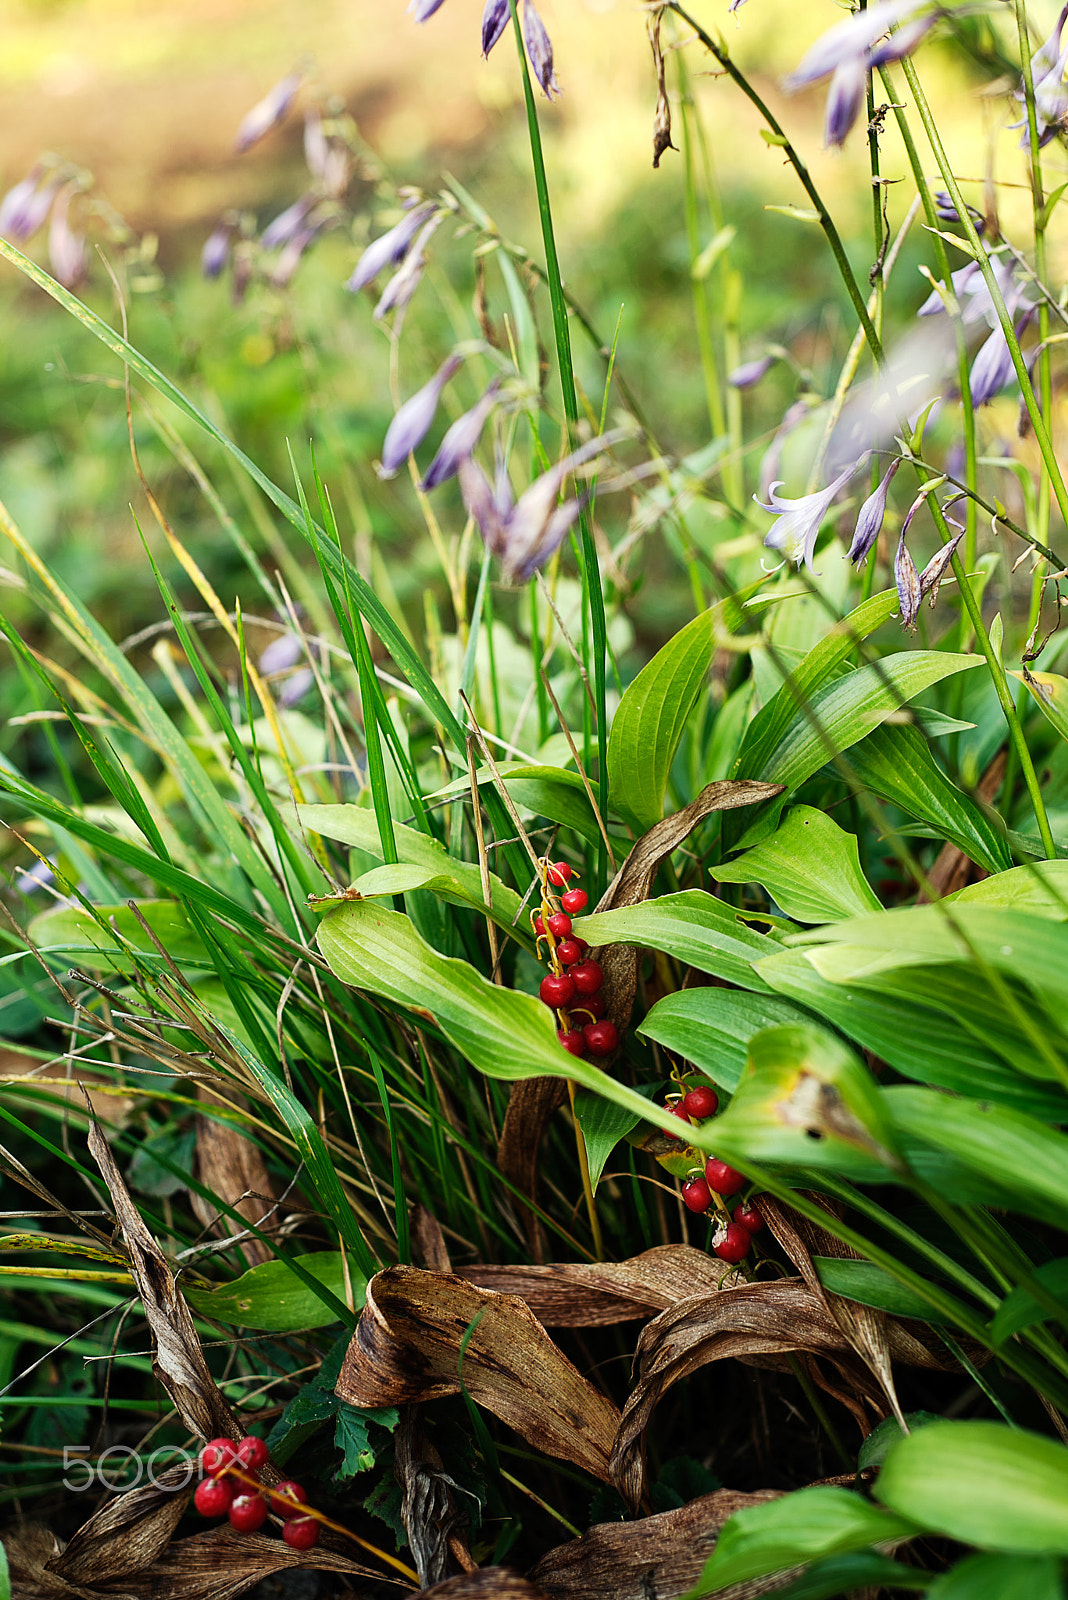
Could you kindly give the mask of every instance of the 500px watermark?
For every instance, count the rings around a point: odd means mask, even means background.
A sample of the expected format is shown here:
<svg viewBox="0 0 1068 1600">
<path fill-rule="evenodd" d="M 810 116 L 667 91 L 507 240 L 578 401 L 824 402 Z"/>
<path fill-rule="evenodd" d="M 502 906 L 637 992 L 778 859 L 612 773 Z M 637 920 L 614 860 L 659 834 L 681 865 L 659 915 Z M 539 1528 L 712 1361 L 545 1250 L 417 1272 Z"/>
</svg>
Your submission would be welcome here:
<svg viewBox="0 0 1068 1600">
<path fill-rule="evenodd" d="M 112 1493 L 126 1492 L 144 1483 L 164 1492 L 179 1492 L 202 1475 L 198 1454 L 176 1446 L 162 1446 L 143 1457 L 130 1446 L 112 1445 L 93 1458 L 89 1445 L 66 1445 L 63 1450 L 64 1486 L 71 1492 L 83 1492 L 94 1486 L 102 1487 Z"/>
</svg>

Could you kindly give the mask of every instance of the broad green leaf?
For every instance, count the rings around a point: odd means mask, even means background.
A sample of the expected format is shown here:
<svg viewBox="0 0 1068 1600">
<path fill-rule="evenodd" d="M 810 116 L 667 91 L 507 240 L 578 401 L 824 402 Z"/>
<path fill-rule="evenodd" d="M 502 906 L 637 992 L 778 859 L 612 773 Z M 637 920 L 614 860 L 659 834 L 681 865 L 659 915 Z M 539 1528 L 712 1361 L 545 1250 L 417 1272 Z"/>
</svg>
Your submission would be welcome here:
<svg viewBox="0 0 1068 1600">
<path fill-rule="evenodd" d="M 626 818 L 639 836 L 662 819 L 665 787 L 672 762 L 688 718 L 705 683 L 716 644 L 716 631 L 724 628 L 725 602 L 699 615 L 670 639 L 626 689 L 614 716 L 608 742 L 608 775 L 613 807 Z"/>
<path fill-rule="evenodd" d="M 751 1037 L 766 1028 L 808 1021 L 812 1018 L 793 1005 L 769 995 L 720 988 L 704 987 L 675 991 L 654 1004 L 637 1030 L 639 1034 L 659 1042 L 666 1050 L 691 1063 L 728 1092 L 734 1092 L 744 1071 Z"/>
<path fill-rule="evenodd" d="M 347 903 L 327 913 L 317 932 L 318 945 L 335 974 L 343 981 L 432 1019 L 465 1059 L 490 1076 L 508 1080 L 544 1076 L 567 1078 L 633 1112 L 636 1116 L 669 1128 L 676 1119 L 600 1069 L 561 1049 L 550 1011 L 534 996 L 495 985 L 465 961 L 440 955 L 421 938 L 407 917 L 367 900 Z"/>
<path fill-rule="evenodd" d="M 921 732 L 916 727 L 901 723 L 886 723 L 853 747 L 848 760 L 858 780 L 877 795 L 931 826 L 938 836 L 956 845 L 971 859 L 991 873 L 1000 874 L 1011 866 L 1011 857 L 1005 840 L 975 803 L 951 782 L 937 765 Z"/>
<path fill-rule="evenodd" d="M 999 1102 L 1051 1122 L 1061 1122 L 1065 1115 L 1064 1091 L 1023 1076 L 1013 1062 L 1020 1051 L 1029 1049 L 1033 1064 L 1035 1053 L 987 993 L 983 1012 L 974 1007 L 975 973 L 967 966 L 901 968 L 862 980 L 830 981 L 816 971 L 803 950 L 789 949 L 765 958 L 755 969 L 771 988 L 809 1009 L 912 1080 Z"/>
<path fill-rule="evenodd" d="M 1059 921 L 1068 919 L 1068 860 L 1039 860 L 986 878 L 946 897 L 951 903 L 991 906 L 1043 916 Z"/>
<path fill-rule="evenodd" d="M 857 1465 L 859 1472 L 871 1467 L 881 1466 L 890 1450 L 906 1434 L 897 1418 L 891 1415 L 883 1419 L 866 1437 L 858 1454 Z M 943 1419 L 938 1414 L 926 1411 L 916 1411 L 907 1414 L 905 1419 L 909 1432 Z"/>
<path fill-rule="evenodd" d="M 770 1028 L 755 1035 L 749 1044 L 749 1064 L 727 1110 L 714 1120 L 715 1153 L 730 1162 L 735 1159 L 827 1169 L 868 1181 L 886 1181 L 887 1171 L 900 1168 L 893 1126 L 866 1066 L 835 1036 L 810 1024 Z"/>
<path fill-rule="evenodd" d="M 983 1549 L 1031 1555 L 1068 1555 L 1068 1448 L 1045 1437 L 995 1422 L 971 1421 L 939 1421 L 900 1440 L 889 1453 L 872 1492 L 886 1507 L 926 1529 Z"/>
<path fill-rule="evenodd" d="M 397 1425 L 400 1413 L 393 1407 L 373 1408 L 359 1408 L 346 1402 L 338 1405 L 334 1439 L 335 1447 L 342 1452 L 342 1462 L 336 1473 L 336 1479 L 344 1482 L 375 1465 L 376 1452 L 371 1440 L 370 1427 L 375 1424 L 391 1432 Z"/>
<path fill-rule="evenodd" d="M 612 1151 L 638 1124 L 641 1119 L 629 1109 L 616 1105 L 588 1092 L 581 1092 L 575 1095 L 574 1112 L 585 1142 L 591 1183 L 596 1188 L 608 1158 Z"/>
<path fill-rule="evenodd" d="M 780 945 L 773 936 L 758 934 L 740 920 L 740 914 L 706 891 L 692 890 L 573 920 L 575 933 L 594 947 L 622 943 L 660 950 L 689 965 L 747 989 L 766 990 L 765 981 L 755 973 L 753 963 Z"/>
<path fill-rule="evenodd" d="M 761 884 L 789 917 L 803 923 L 823 923 L 883 909 L 860 869 L 858 840 L 821 811 L 809 806 L 798 806 L 789 811 L 774 835 L 733 861 L 709 869 L 716 882 Z"/>
<path fill-rule="evenodd" d="M 212 965 L 205 947 L 191 927 L 183 908 L 168 900 L 137 901 L 136 912 L 127 905 L 100 905 L 95 908 L 99 918 L 116 929 L 116 938 L 109 938 L 108 932 L 82 906 L 67 906 L 43 912 L 30 923 L 29 934 L 34 943 L 79 965 L 103 965 L 112 970 L 130 972 L 136 967 L 134 957 L 163 966 L 164 959 L 141 923 L 143 919 L 174 963 L 207 967 Z M 106 959 L 100 964 L 87 958 L 90 952 L 97 951 Z"/>
<path fill-rule="evenodd" d="M 927 1592 L 935 1600 L 1065 1600 L 1062 1564 L 1055 1557 L 1040 1555 L 1016 1554 L 972 1554 L 936 1578 Z"/>
<path fill-rule="evenodd" d="M 776 1600 L 832 1600 L 836 1597 L 887 1591 L 924 1590 L 934 1581 L 934 1575 L 924 1570 L 902 1564 L 872 1550 L 860 1550 L 854 1553 L 836 1556 L 814 1563 L 796 1579 L 784 1588 L 775 1588 Z"/>
<path fill-rule="evenodd" d="M 573 830 L 593 842 L 599 841 L 602 836 L 582 779 L 577 773 L 558 767 L 517 761 L 497 763 L 497 774 L 482 768 L 476 774 L 479 787 L 492 787 L 499 775 L 516 804 Z M 427 798 L 433 799 L 467 797 L 470 792 L 470 779 L 465 775 Z M 620 855 L 625 855 L 630 844 L 625 840 L 619 840 Z"/>
<path fill-rule="evenodd" d="M 253 1267 L 231 1283 L 208 1291 L 183 1286 L 186 1297 L 196 1310 L 219 1321 L 281 1333 L 324 1327 L 337 1322 L 336 1312 L 280 1260 L 272 1260 Z M 347 1293 L 341 1252 L 326 1251 L 296 1257 L 306 1271 L 344 1301 Z M 350 1266 L 349 1272 L 355 1311 L 362 1309 L 367 1282 Z"/>
<path fill-rule="evenodd" d="M 982 657 L 931 651 L 908 651 L 885 657 L 840 678 L 821 689 L 797 716 L 765 759 L 760 772 L 744 775 L 784 784 L 788 791 L 794 790 L 835 755 L 850 749 L 916 695 L 951 675 L 981 666 Z"/>
<path fill-rule="evenodd" d="M 1064 740 L 1068 740 L 1068 678 L 1051 672 L 1024 673 L 1012 672 L 1013 676 L 1025 683 L 1032 697 L 1039 706 L 1046 718 Z"/>
<path fill-rule="evenodd" d="M 426 881 L 441 898 L 451 903 L 490 911 L 499 925 L 522 936 L 524 932 L 520 897 L 491 872 L 490 877 L 491 907 L 487 908 L 483 899 L 481 873 L 478 865 L 454 860 L 438 842 L 418 830 L 394 823 L 395 842 L 402 866 L 423 868 L 428 875 Z M 361 849 L 381 860 L 382 852 L 377 823 L 373 812 L 350 805 L 309 805 L 296 808 L 303 826 L 323 836 Z"/>
<path fill-rule="evenodd" d="M 1008 1109 L 913 1086 L 895 1085 L 881 1092 L 886 1111 L 898 1135 L 945 1152 L 979 1177 L 995 1180 L 998 1192 L 1009 1197 L 1013 1210 L 1068 1228 L 1068 1137 L 1029 1116 Z"/>
<path fill-rule="evenodd" d="M 1012 1335 L 1051 1318 L 1053 1314 L 1034 1294 L 1026 1280 L 1011 1291 L 999 1307 L 991 1323 L 990 1332 L 995 1345 L 999 1345 Z M 1068 1256 L 1039 1265 L 1032 1275 L 1047 1293 L 1060 1303 L 1068 1315 Z"/>
<path fill-rule="evenodd" d="M 822 1284 L 829 1292 L 897 1316 L 928 1321 L 939 1321 L 937 1314 L 933 1315 L 930 1302 L 902 1285 L 883 1268 L 873 1262 L 848 1258 L 813 1257 L 813 1261 Z"/>
<path fill-rule="evenodd" d="M 827 1486 L 814 1486 L 735 1513 L 722 1528 L 713 1554 L 703 1569 L 698 1582 L 683 1600 L 697 1600 L 727 1587 L 808 1562 L 916 1535 L 916 1524 L 901 1517 L 888 1514 L 846 1489 Z"/>
</svg>

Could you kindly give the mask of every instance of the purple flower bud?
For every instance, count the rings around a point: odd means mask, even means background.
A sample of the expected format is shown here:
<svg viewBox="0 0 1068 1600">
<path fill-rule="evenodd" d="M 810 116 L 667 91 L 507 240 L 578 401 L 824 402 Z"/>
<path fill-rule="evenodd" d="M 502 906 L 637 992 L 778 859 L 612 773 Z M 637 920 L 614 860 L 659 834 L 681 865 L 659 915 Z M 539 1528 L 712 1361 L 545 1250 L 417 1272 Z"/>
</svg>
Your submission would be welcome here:
<svg viewBox="0 0 1068 1600">
<path fill-rule="evenodd" d="M 389 311 L 403 311 L 411 299 L 422 277 L 426 265 L 425 247 L 433 233 L 444 219 L 444 213 L 439 211 L 430 217 L 407 254 L 400 268 L 387 283 L 373 313 L 374 320 L 381 320 Z"/>
<path fill-rule="evenodd" d="M 389 427 L 383 444 L 379 476 L 392 476 L 412 452 L 417 449 L 432 425 L 443 389 L 462 363 L 462 357 L 452 354 L 429 381 L 398 409 Z"/>
<path fill-rule="evenodd" d="M 444 0 L 412 0 L 407 8 L 417 22 L 422 23 L 428 20 L 444 2 Z"/>
<path fill-rule="evenodd" d="M 204 277 L 210 280 L 218 278 L 230 258 L 233 229 L 228 222 L 220 222 L 207 239 L 202 249 L 200 261 L 201 271 Z"/>
<path fill-rule="evenodd" d="M 69 208 L 74 195 L 80 191 L 80 186 L 75 180 L 64 186 L 53 206 L 48 239 L 48 253 L 53 275 L 66 288 L 73 289 L 86 277 L 88 268 L 84 235 L 73 230 L 69 223 Z"/>
<path fill-rule="evenodd" d="M 1013 379 L 1015 370 L 1010 350 L 1004 334 L 999 324 L 992 332 L 981 347 L 972 364 L 969 377 L 969 385 L 973 406 L 978 407 L 985 404 Z M 1019 320 L 1016 328 L 1017 338 L 1022 333 L 1028 320 L 1026 316 Z"/>
<path fill-rule="evenodd" d="M 864 57 L 846 59 L 835 70 L 830 82 L 825 109 L 824 143 L 827 148 L 840 148 L 851 130 L 866 99 L 867 69 Z"/>
<path fill-rule="evenodd" d="M 299 635 L 293 632 L 284 632 L 277 635 L 264 649 L 257 661 L 257 668 L 261 675 L 268 676 L 291 670 L 303 657 L 303 643 Z"/>
<path fill-rule="evenodd" d="M 936 601 L 939 587 L 944 578 L 946 570 L 957 547 L 963 537 L 963 529 L 944 544 L 924 569 L 919 581 L 921 601 L 930 595 L 932 609 Z"/>
<path fill-rule="evenodd" d="M 458 478 L 465 508 L 479 528 L 484 544 L 495 555 L 503 555 L 512 505 L 502 506 L 498 492 L 490 483 L 481 466 L 470 456 L 461 460 L 458 469 Z"/>
<path fill-rule="evenodd" d="M 32 174 L 8 192 L 0 206 L 0 234 L 18 241 L 25 241 L 31 238 L 45 222 L 60 187 L 58 178 L 36 188 L 36 177 Z"/>
<path fill-rule="evenodd" d="M 557 504 L 563 483 L 572 472 L 628 436 L 626 429 L 618 429 L 587 442 L 538 477 L 520 497 L 507 520 L 501 574 L 508 580 L 525 579 L 553 555 L 588 498 L 582 496 L 563 505 Z"/>
<path fill-rule="evenodd" d="M 903 527 L 894 563 L 895 582 L 898 594 L 900 611 L 900 620 L 903 628 L 911 629 L 914 625 L 921 601 L 920 584 L 916 568 L 905 542 L 905 531 Z"/>
<path fill-rule="evenodd" d="M 896 458 L 892 463 L 877 488 L 864 503 L 858 516 L 848 556 L 858 567 L 865 562 L 878 537 L 884 520 L 889 486 L 900 465 L 900 458 Z"/>
<path fill-rule="evenodd" d="M 510 8 L 508 0 L 486 0 L 482 20 L 482 54 L 485 59 L 499 40 L 507 26 L 510 16 Z"/>
<path fill-rule="evenodd" d="M 770 484 L 769 498 L 771 503 L 766 505 L 754 498 L 760 507 L 778 518 L 764 539 L 765 547 L 781 550 L 786 559 L 795 561 L 799 567 L 803 560 L 810 569 L 816 540 L 832 501 L 853 475 L 866 456 L 850 464 L 823 490 L 794 499 L 779 497 L 776 492 L 783 479 Z"/>
<path fill-rule="evenodd" d="M 559 96 L 560 89 L 554 73 L 552 43 L 532 0 L 524 0 L 523 30 L 526 49 L 534 74 L 547 98 L 552 99 L 554 94 Z"/>
<path fill-rule="evenodd" d="M 322 223 L 318 222 L 302 228 L 287 241 L 278 258 L 270 275 L 270 283 L 275 287 L 285 287 L 290 281 L 305 252 L 320 230 Z"/>
<path fill-rule="evenodd" d="M 461 461 L 471 456 L 476 448 L 489 415 L 496 405 L 501 379 L 495 378 L 476 404 L 453 423 L 446 433 L 430 465 L 420 486 L 425 492 L 436 488 L 456 475 Z"/>
<path fill-rule="evenodd" d="M 237 153 L 242 153 L 250 148 L 282 121 L 289 109 L 303 80 L 303 73 L 294 73 L 281 80 L 250 110 L 242 121 L 236 134 L 234 148 Z"/>
<path fill-rule="evenodd" d="M 949 194 L 944 191 L 938 191 L 933 195 L 936 217 L 944 224 L 955 224 L 961 221 L 958 211 Z M 966 211 L 977 234 L 981 235 L 986 229 L 986 219 L 974 206 L 966 205 Z"/>
<path fill-rule="evenodd" d="M 304 195 L 272 220 L 265 228 L 260 239 L 261 246 L 268 250 L 278 248 L 286 244 L 300 232 L 308 213 L 314 203 L 314 196 Z"/>
<path fill-rule="evenodd" d="M 413 239 L 423 224 L 436 210 L 434 202 L 424 202 L 411 210 L 391 229 L 368 246 L 359 258 L 355 269 L 344 288 L 355 293 L 371 282 L 385 267 L 399 263 L 405 256 Z"/>
<path fill-rule="evenodd" d="M 746 390 L 756 385 L 765 375 L 778 358 L 775 354 L 767 354 L 736 367 L 728 376 L 727 382 L 733 387 L 739 390 Z"/>
</svg>

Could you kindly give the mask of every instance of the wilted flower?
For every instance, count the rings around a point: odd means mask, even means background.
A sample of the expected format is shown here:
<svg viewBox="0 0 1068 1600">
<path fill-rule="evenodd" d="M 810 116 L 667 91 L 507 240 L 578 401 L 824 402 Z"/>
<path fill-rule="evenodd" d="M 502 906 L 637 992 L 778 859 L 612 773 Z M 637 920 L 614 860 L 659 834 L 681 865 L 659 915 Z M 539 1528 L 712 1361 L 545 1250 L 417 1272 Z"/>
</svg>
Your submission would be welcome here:
<svg viewBox="0 0 1068 1600">
<path fill-rule="evenodd" d="M 389 311 L 402 310 L 407 306 L 421 279 L 426 264 L 425 247 L 433 233 L 444 219 L 444 212 L 435 210 L 426 223 L 406 255 L 400 268 L 387 283 L 373 313 L 374 320 L 381 320 Z"/>
<path fill-rule="evenodd" d="M 851 464 L 823 490 L 793 500 L 778 496 L 776 492 L 783 479 L 770 484 L 769 496 L 771 503 L 766 505 L 753 497 L 757 504 L 778 518 L 763 540 L 765 547 L 781 550 L 786 559 L 795 561 L 799 566 L 803 560 L 810 570 L 814 548 L 822 523 L 833 500 L 850 479 L 861 464 L 863 458 Z"/>
<path fill-rule="evenodd" d="M 552 99 L 555 93 L 559 97 L 560 89 L 554 73 L 552 43 L 532 0 L 524 0 L 523 19 L 523 30 L 526 49 L 534 74 L 547 98 Z"/>
<path fill-rule="evenodd" d="M 866 560 L 880 533 L 885 515 L 889 486 L 901 463 L 900 457 L 894 460 L 876 489 L 863 504 L 858 516 L 853 537 L 847 557 L 859 567 Z"/>
<path fill-rule="evenodd" d="M 353 272 L 344 287 L 351 292 L 356 292 L 371 282 L 386 266 L 395 265 L 403 260 L 416 234 L 425 222 L 436 210 L 435 202 L 424 202 L 411 210 L 391 229 L 368 246 L 361 255 Z"/>
<path fill-rule="evenodd" d="M 858 11 L 823 34 L 805 55 L 797 69 L 784 80 L 784 87 L 792 91 L 832 76 L 826 114 L 825 137 L 828 144 L 841 145 L 858 114 L 863 100 L 867 74 L 874 68 L 892 63 L 911 53 L 937 19 L 938 9 L 931 9 L 931 0 L 874 0 L 865 11 Z M 921 8 L 926 14 L 908 22 Z"/>
<path fill-rule="evenodd" d="M 252 147 L 285 117 L 303 80 L 303 74 L 298 72 L 289 75 L 277 83 L 247 114 L 240 124 L 235 140 L 234 150 L 239 154 Z"/>
<path fill-rule="evenodd" d="M 482 55 L 487 57 L 501 37 L 508 23 L 510 16 L 509 0 L 486 0 L 482 20 Z"/>
<path fill-rule="evenodd" d="M 62 188 L 53 206 L 48 238 L 48 253 L 53 275 L 65 288 L 74 289 L 87 275 L 87 261 L 84 235 L 72 229 L 69 222 L 69 208 L 74 195 L 80 191 L 80 185 L 73 179 Z"/>
<path fill-rule="evenodd" d="M 453 423 L 446 433 L 420 486 L 425 491 L 436 488 L 456 475 L 461 461 L 471 456 L 477 446 L 487 419 L 496 405 L 501 381 L 499 377 L 494 379 L 476 404 Z"/>
<path fill-rule="evenodd" d="M 964 534 L 963 529 L 941 547 L 925 568 L 919 579 L 921 601 L 929 595 L 932 609 L 937 599 L 938 589 L 953 555 Z"/>
<path fill-rule="evenodd" d="M 903 527 L 896 554 L 894 566 L 895 582 L 899 600 L 901 625 L 905 628 L 913 628 L 921 602 L 920 582 L 915 565 L 905 542 L 905 527 Z"/>
<path fill-rule="evenodd" d="M 398 409 L 389 427 L 383 444 L 380 467 L 380 476 L 391 476 L 424 439 L 432 424 L 443 389 L 461 365 L 462 357 L 451 355 L 428 382 Z"/>
<path fill-rule="evenodd" d="M 200 261 L 202 275 L 208 279 L 215 279 L 221 274 L 230 256 L 233 236 L 233 226 L 224 220 L 218 224 L 206 241 L 202 249 Z"/>
</svg>

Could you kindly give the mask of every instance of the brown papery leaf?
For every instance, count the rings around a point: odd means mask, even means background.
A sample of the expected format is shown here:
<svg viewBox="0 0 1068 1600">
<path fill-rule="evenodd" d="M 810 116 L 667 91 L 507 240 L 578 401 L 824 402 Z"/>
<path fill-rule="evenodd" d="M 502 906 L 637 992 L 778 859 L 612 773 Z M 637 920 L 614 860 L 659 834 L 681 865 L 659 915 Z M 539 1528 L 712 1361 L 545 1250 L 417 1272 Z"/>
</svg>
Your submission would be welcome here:
<svg viewBox="0 0 1068 1600">
<path fill-rule="evenodd" d="M 536 1449 L 571 1462 L 604 1481 L 608 1478 L 608 1462 L 620 1416 L 614 1405 L 563 1356 L 522 1299 L 477 1288 L 461 1278 L 396 1265 L 374 1276 L 368 1284 L 366 1302 L 335 1389 L 342 1400 L 361 1407 L 400 1405 L 432 1400 L 460 1392 L 458 1371 L 461 1340 L 478 1318 L 463 1357 L 463 1384 L 475 1403 L 493 1412 Z"/>
<path fill-rule="evenodd" d="M 525 1578 L 505 1568 L 491 1567 L 456 1576 L 423 1591 L 412 1600 L 465 1600 L 547 1600 L 547 1594 Z"/>
<path fill-rule="evenodd" d="M 540 1166 L 540 1143 L 547 1123 L 568 1097 L 566 1080 L 544 1077 L 516 1081 L 512 1086 L 497 1152 L 497 1164 L 503 1175 L 524 1195 L 536 1201 Z M 534 1261 L 542 1261 L 545 1251 L 544 1234 L 536 1215 L 528 1207 L 519 1207 Z"/>
<path fill-rule="evenodd" d="M 225 1522 L 207 1531 L 172 1544 L 159 1560 L 137 1575 L 133 1592 L 137 1600 L 232 1600 L 275 1572 L 297 1569 L 317 1569 L 381 1582 L 396 1582 L 410 1594 L 410 1585 L 361 1564 L 321 1544 L 309 1550 L 292 1550 L 281 1538 L 237 1532 Z M 109 1600 L 117 1600 L 110 1590 L 105 1591 Z M 92 1600 L 104 1600 L 102 1592 Z"/>
<path fill-rule="evenodd" d="M 106 1503 L 75 1532 L 63 1551 L 48 1564 L 51 1570 L 72 1585 L 96 1585 L 131 1576 L 158 1559 L 165 1550 L 194 1490 L 189 1465 L 184 1461 L 159 1475 L 156 1484 L 148 1483 L 120 1495 Z"/>
<path fill-rule="evenodd" d="M 452 1491 L 456 1485 L 444 1470 L 442 1459 L 422 1425 L 421 1408 L 408 1405 L 402 1409 L 399 1425 L 394 1435 L 394 1476 L 402 1491 L 401 1516 L 421 1585 L 438 1584 L 447 1574 L 450 1553 L 455 1549 L 459 1529 L 467 1523 L 467 1513 L 458 1507 Z M 466 1565 L 474 1566 L 467 1556 Z"/>
<path fill-rule="evenodd" d="M 542 1324 L 549 1327 L 609 1326 L 628 1320 L 647 1318 L 703 1289 L 710 1291 L 744 1280 L 715 1256 L 682 1243 L 655 1247 L 625 1262 L 568 1263 L 539 1266 L 476 1264 L 459 1268 L 458 1275 L 483 1288 L 520 1296 Z"/>
<path fill-rule="evenodd" d="M 530 1579 L 553 1600 L 671 1600 L 690 1590 L 714 1549 L 719 1532 L 732 1514 L 781 1497 L 776 1490 L 747 1494 L 725 1489 L 700 1497 L 682 1507 L 632 1522 L 603 1524 L 592 1527 L 582 1537 L 546 1553 L 529 1572 Z M 770 1579 L 751 1580 L 718 1592 L 717 1600 L 745 1600 L 783 1586 L 788 1576 L 781 1573 Z"/>
<path fill-rule="evenodd" d="M 176 1286 L 165 1257 L 139 1215 L 115 1163 L 99 1125 L 93 1124 L 88 1133 L 88 1146 L 108 1188 L 128 1248 L 130 1272 L 134 1278 L 156 1345 L 152 1369 L 170 1396 L 186 1426 L 205 1439 L 219 1437 L 240 1438 L 244 1432 L 217 1387 L 208 1368 L 187 1302 Z"/>
<path fill-rule="evenodd" d="M 6 1529 L 2 1541 L 8 1564 L 13 1600 L 46 1600 L 50 1597 L 79 1597 L 83 1600 L 96 1600 L 95 1592 L 72 1584 L 49 1569 L 49 1563 L 58 1557 L 61 1551 L 60 1543 L 48 1528 L 38 1523 L 28 1522 Z M 125 1596 L 116 1593 L 114 1600 L 126 1600 Z"/>
<path fill-rule="evenodd" d="M 813 1362 L 809 1368 L 813 1377 L 852 1409 L 864 1433 L 872 1426 L 862 1402 L 867 1401 L 878 1416 L 882 1414 L 881 1392 L 826 1308 L 825 1303 L 798 1279 L 748 1283 L 686 1299 L 650 1321 L 639 1336 L 636 1358 L 639 1379 L 623 1411 L 611 1461 L 612 1480 L 627 1503 L 636 1509 L 642 1502 L 645 1490 L 644 1439 L 654 1408 L 671 1385 L 704 1365 L 730 1357 L 752 1364 L 788 1368 L 787 1353 L 826 1357 L 846 1376 L 848 1387 L 842 1391 L 830 1385 Z"/>
<path fill-rule="evenodd" d="M 262 1153 L 254 1143 L 231 1125 L 200 1113 L 196 1120 L 196 1160 L 198 1180 L 249 1222 L 261 1227 L 269 1225 L 274 1199 L 272 1185 Z M 190 1204 L 199 1221 L 221 1238 L 229 1237 L 235 1230 L 232 1219 L 221 1215 L 209 1199 L 190 1191 Z M 253 1235 L 242 1239 L 240 1247 L 250 1266 L 258 1265 L 273 1257 L 269 1246 Z M 208 1086 L 201 1084 L 198 1088 L 198 1099 L 211 1104 L 216 1100 Z"/>
<path fill-rule="evenodd" d="M 657 80 L 657 100 L 654 118 L 653 149 L 653 168 L 659 167 L 660 159 L 667 149 L 676 149 L 671 140 L 671 112 L 666 83 L 665 63 L 660 38 L 663 9 L 662 7 L 648 18 L 648 30 Z"/>
</svg>

